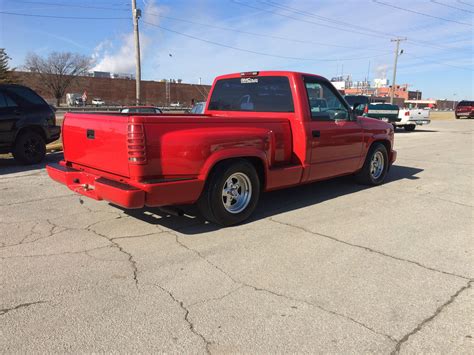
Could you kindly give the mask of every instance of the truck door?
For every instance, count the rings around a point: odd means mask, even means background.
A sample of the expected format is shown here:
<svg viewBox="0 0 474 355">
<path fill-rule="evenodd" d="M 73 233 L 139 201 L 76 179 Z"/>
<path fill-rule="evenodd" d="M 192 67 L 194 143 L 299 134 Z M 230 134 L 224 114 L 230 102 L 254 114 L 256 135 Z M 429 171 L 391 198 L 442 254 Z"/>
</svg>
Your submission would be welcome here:
<svg viewBox="0 0 474 355">
<path fill-rule="evenodd" d="M 362 128 L 358 122 L 352 118 L 351 110 L 336 89 L 329 83 L 317 77 L 304 77 L 310 114 L 309 135 L 311 155 L 310 162 L 311 166 L 309 180 L 318 180 L 354 172 L 359 164 L 363 145 L 363 135 Z"/>
</svg>

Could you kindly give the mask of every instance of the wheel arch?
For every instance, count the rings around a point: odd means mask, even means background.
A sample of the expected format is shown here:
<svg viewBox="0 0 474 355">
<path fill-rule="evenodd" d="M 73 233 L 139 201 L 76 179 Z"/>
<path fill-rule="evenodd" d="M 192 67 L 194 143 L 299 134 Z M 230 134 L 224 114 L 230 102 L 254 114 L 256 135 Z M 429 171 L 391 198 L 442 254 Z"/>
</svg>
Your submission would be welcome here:
<svg viewBox="0 0 474 355">
<path fill-rule="evenodd" d="M 39 134 L 43 139 L 45 142 L 46 144 L 46 138 L 47 138 L 44 130 L 41 126 L 35 125 L 27 125 L 29 126 L 24 126 L 18 129 L 18 130 L 15 136 L 15 141 L 22 135 L 28 132 L 32 131 Z"/>
<path fill-rule="evenodd" d="M 252 154 L 229 156 L 225 156 L 218 158 L 214 159 L 210 162 L 206 162 L 204 172 L 201 176 L 203 180 L 207 181 L 209 176 L 220 164 L 227 163 L 233 161 L 243 160 L 249 162 L 255 169 L 259 178 L 261 186 L 261 191 L 264 191 L 266 184 L 267 173 L 266 172 L 266 157 L 263 153 L 261 154 Z"/>
</svg>

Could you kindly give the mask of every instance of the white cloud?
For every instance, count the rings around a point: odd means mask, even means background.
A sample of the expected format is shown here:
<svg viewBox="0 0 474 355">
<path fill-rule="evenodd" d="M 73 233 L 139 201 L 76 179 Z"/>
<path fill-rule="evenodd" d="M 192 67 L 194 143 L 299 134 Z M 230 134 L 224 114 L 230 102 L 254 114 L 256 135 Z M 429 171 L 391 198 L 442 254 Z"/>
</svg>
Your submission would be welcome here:
<svg viewBox="0 0 474 355">
<path fill-rule="evenodd" d="M 119 43 L 118 47 L 112 40 L 107 39 L 99 43 L 95 48 L 92 57 L 95 63 L 93 70 L 117 73 L 126 73 L 130 74 L 135 72 L 135 44 L 133 31 L 130 33 L 119 36 Z M 145 7 L 143 13 L 143 19 L 147 22 L 158 25 L 160 18 L 156 15 L 160 15 L 166 12 L 166 8 L 158 6 L 154 0 L 149 0 L 145 2 Z M 146 54 L 150 43 L 152 42 L 150 37 L 146 35 L 144 31 L 140 32 L 140 50 L 142 61 Z"/>
<path fill-rule="evenodd" d="M 135 69 L 135 56 L 132 54 L 135 53 L 134 37 L 132 32 L 121 36 L 120 45 L 119 49 L 115 49 L 113 43 L 109 40 L 105 40 L 97 45 L 92 56 L 96 63 L 93 69 L 95 71 L 101 71 L 119 73 L 134 73 Z M 142 36 L 141 50 L 142 54 L 146 47 L 144 39 Z"/>
</svg>

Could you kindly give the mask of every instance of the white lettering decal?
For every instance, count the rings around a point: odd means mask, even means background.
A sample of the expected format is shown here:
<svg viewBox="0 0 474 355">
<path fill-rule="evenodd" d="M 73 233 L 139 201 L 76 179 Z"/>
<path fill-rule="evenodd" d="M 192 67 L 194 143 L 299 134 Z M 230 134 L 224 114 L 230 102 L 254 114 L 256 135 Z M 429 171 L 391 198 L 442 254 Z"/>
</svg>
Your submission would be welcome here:
<svg viewBox="0 0 474 355">
<path fill-rule="evenodd" d="M 241 83 L 244 84 L 258 83 L 258 78 L 241 78 Z"/>
</svg>

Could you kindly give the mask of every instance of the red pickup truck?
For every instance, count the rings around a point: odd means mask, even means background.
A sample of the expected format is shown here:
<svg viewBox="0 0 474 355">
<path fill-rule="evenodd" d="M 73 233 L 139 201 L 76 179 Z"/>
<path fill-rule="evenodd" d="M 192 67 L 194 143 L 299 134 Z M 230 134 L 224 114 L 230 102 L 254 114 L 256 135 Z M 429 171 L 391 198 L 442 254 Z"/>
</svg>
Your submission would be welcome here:
<svg viewBox="0 0 474 355">
<path fill-rule="evenodd" d="M 261 192 L 284 188 L 344 175 L 354 174 L 359 182 L 371 185 L 381 184 L 396 156 L 393 146 L 394 134 L 392 125 L 379 120 L 358 116 L 327 79 L 317 75 L 282 71 L 240 73 L 221 76 L 215 80 L 203 115 L 174 114 L 123 114 L 67 113 L 63 125 L 64 161 L 46 166 L 50 177 L 80 194 L 99 200 L 105 200 L 125 208 L 141 208 L 145 206 L 167 206 L 197 203 L 204 217 L 210 221 L 225 226 L 239 223 L 248 218 L 256 207 Z"/>
</svg>

